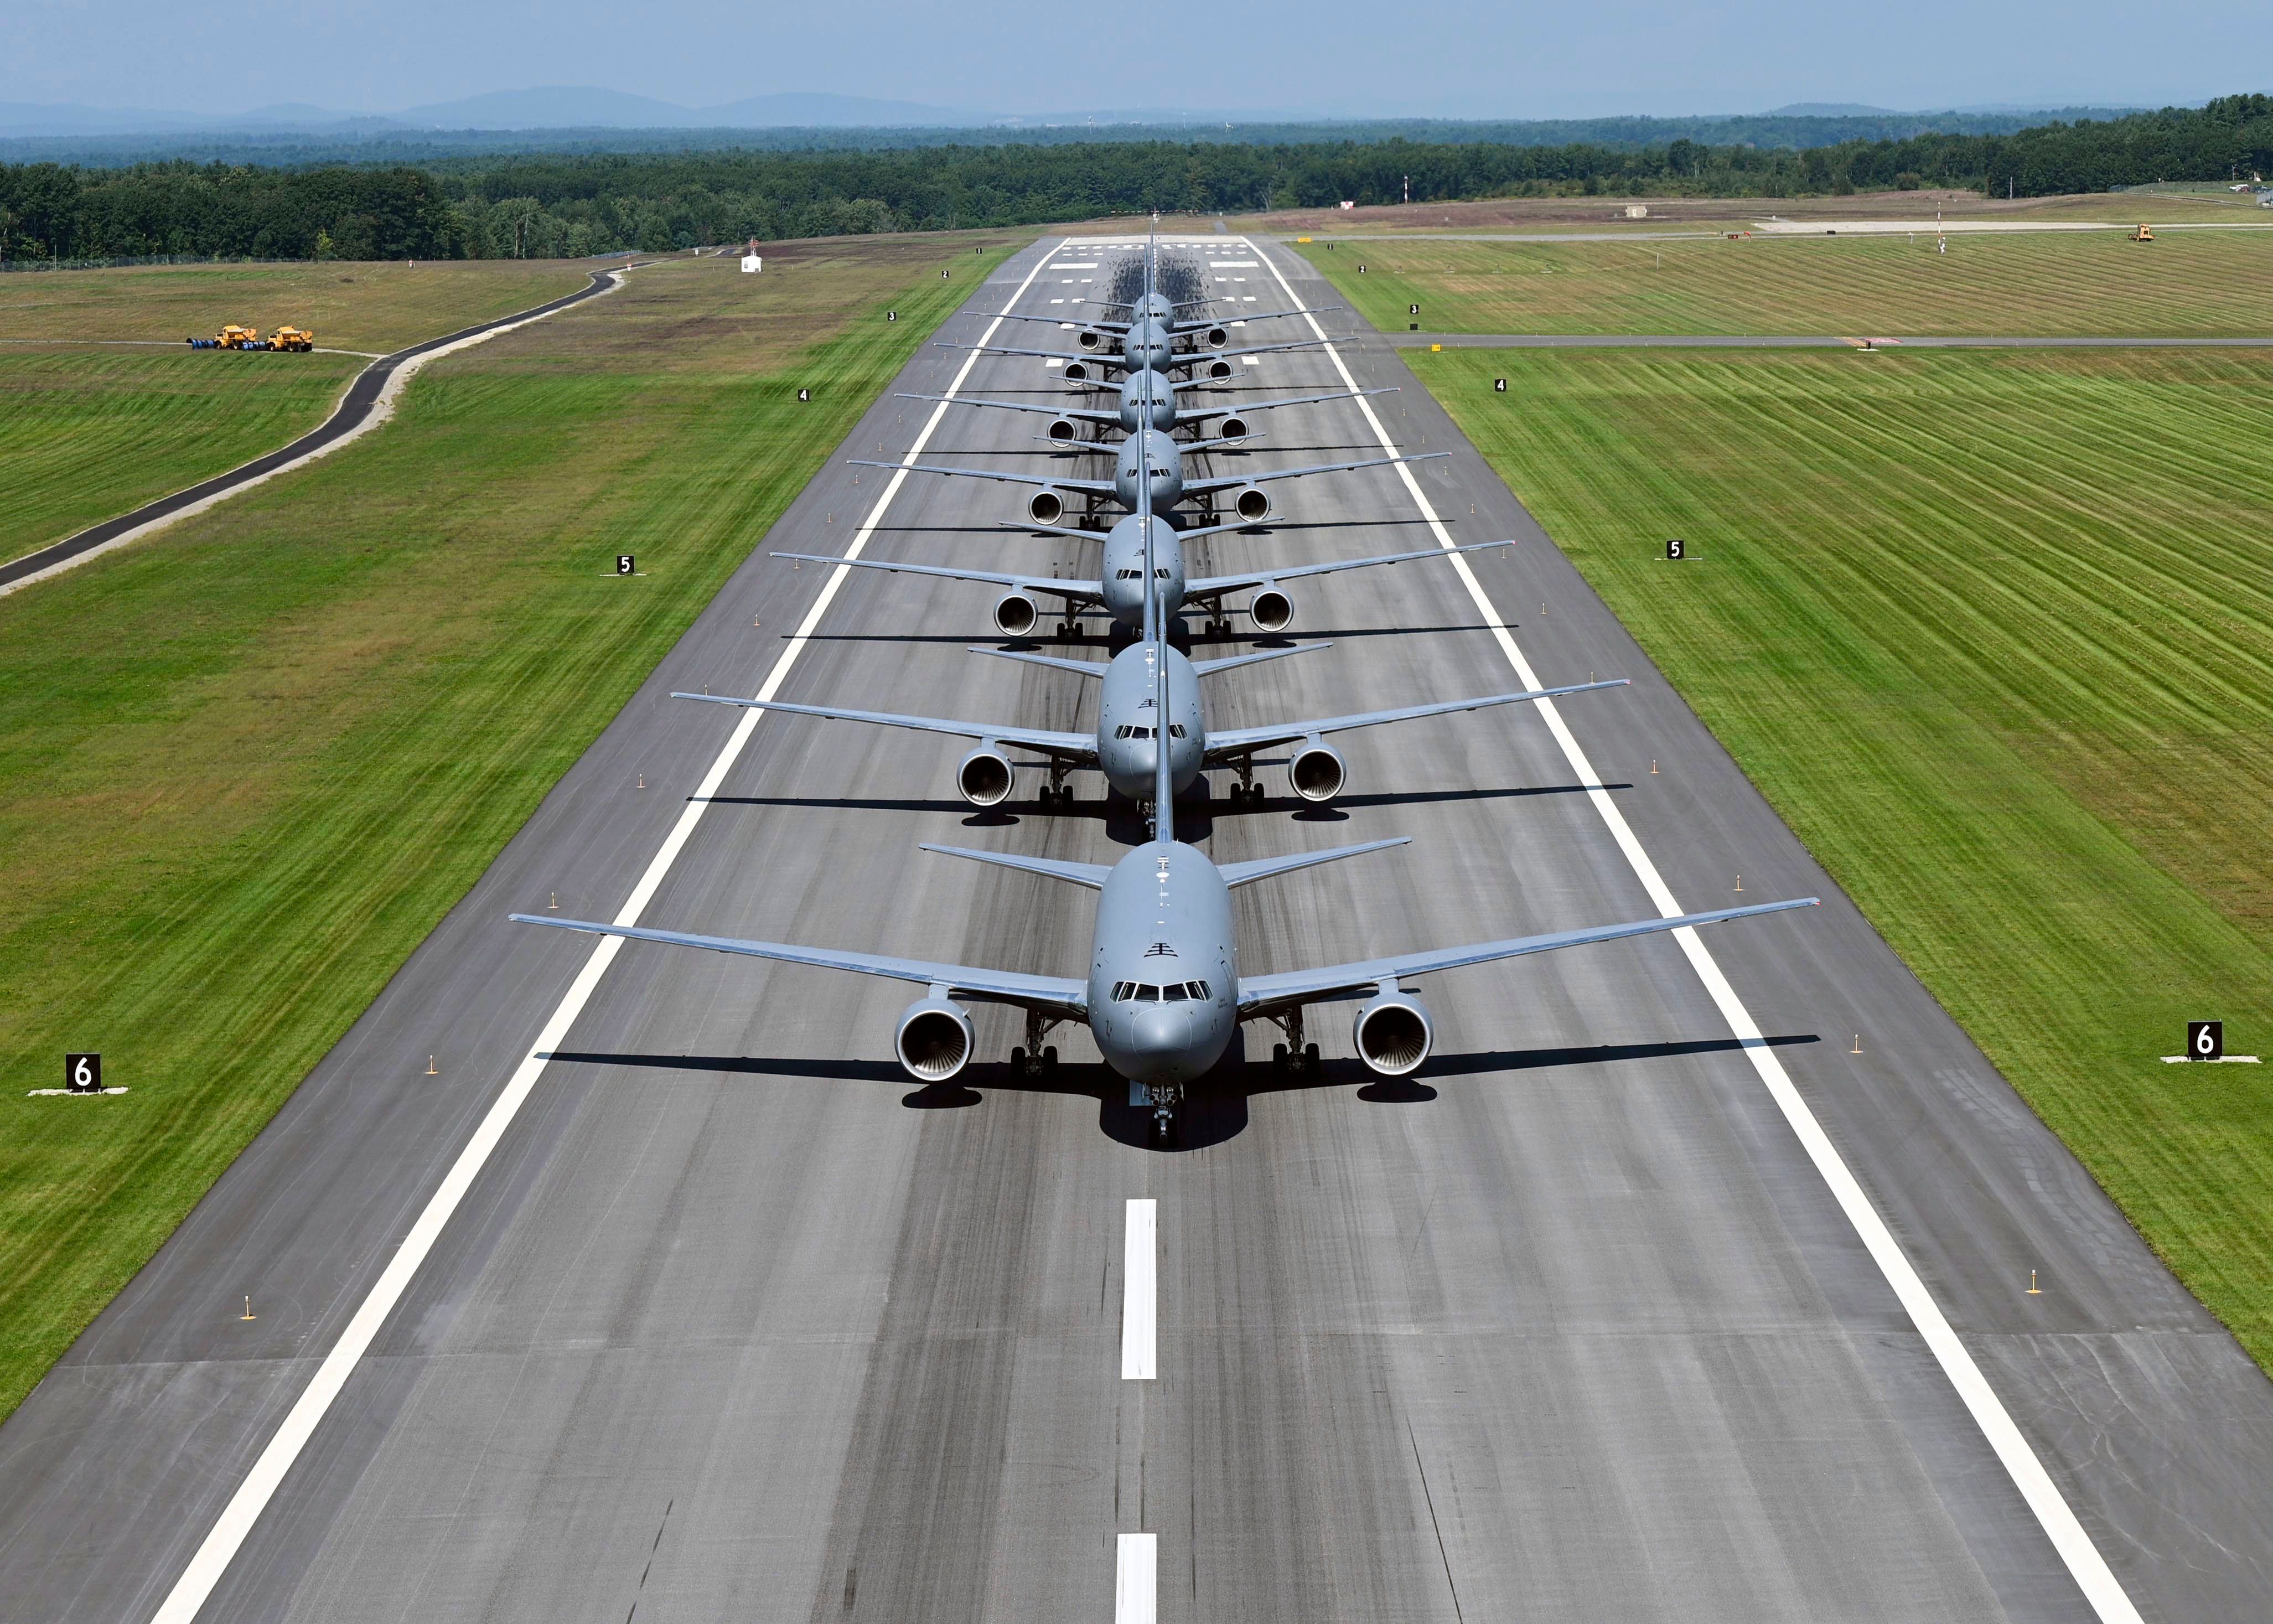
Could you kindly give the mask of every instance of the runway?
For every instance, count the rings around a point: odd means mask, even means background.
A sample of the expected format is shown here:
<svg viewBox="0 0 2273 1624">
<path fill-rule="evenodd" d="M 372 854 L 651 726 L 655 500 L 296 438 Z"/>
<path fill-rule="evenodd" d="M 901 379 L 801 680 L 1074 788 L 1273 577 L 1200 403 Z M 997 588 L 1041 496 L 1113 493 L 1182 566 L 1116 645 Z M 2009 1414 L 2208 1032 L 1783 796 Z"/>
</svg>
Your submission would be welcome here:
<svg viewBox="0 0 2273 1624">
<path fill-rule="evenodd" d="M 1719 349 L 1856 348 L 1860 339 L 1831 335 L 1589 335 L 1427 333 L 1409 331 L 1385 335 L 1395 348 L 1574 349 L 1596 348 Z M 1874 346 L 1912 349 L 2209 349 L 2273 347 L 2273 337 L 2033 336 L 1912 335 L 1872 338 Z"/>
<path fill-rule="evenodd" d="M 1068 727 L 1088 720 L 1093 684 L 963 651 L 991 638 L 985 588 L 769 561 L 770 548 L 841 549 L 844 515 L 873 509 L 876 473 L 828 469 L 469 894 L 164 1249 L 0 1432 L 0 1596 L 12 1621 L 144 1620 L 196 1603 L 202 1620 L 2080 1620 L 2097 1611 L 1681 944 L 1661 936 L 1426 978 L 1440 1047 L 1416 1084 L 1373 1084 L 1350 1056 L 1346 1012 L 1313 1012 L 1330 1064 L 1309 1087 L 1252 1066 L 1188 1121 L 1185 1151 L 1159 1154 L 1080 1035 L 1048 1086 L 1008 1073 L 1012 1018 L 984 1010 L 968 1088 L 913 1090 L 888 1056 L 904 989 L 817 971 L 633 945 L 589 976 L 590 943 L 506 922 L 514 909 L 611 919 L 646 886 L 640 923 L 1076 974 L 1089 945 L 1086 894 L 915 851 L 919 839 L 1104 861 L 1140 836 L 1085 778 L 1074 812 L 975 814 L 951 795 L 954 742 L 776 715 L 728 755 L 737 719 L 668 691 L 751 692 L 778 672 L 781 697 Z M 1820 893 L 1825 907 L 1711 932 L 1711 959 L 2131 1606 L 2148 1620 L 2273 1617 L 2273 1391 L 1850 906 L 1383 342 L 1338 349 L 1400 444 L 1450 459 L 1279 485 L 1284 523 L 1200 546 L 1204 568 L 1429 545 L 1417 489 L 1456 540 L 1520 539 L 1474 568 L 1488 618 L 1452 567 L 1422 563 L 1303 583 L 1294 632 L 1336 647 L 1209 680 L 1212 720 L 1231 726 L 1519 687 L 1506 646 L 1550 684 L 1626 675 L 1634 687 L 1563 704 L 1592 785 L 1541 713 L 1523 705 L 1349 736 L 1353 791 L 1333 813 L 1222 808 L 1191 833 L 1219 862 L 1405 833 L 1414 845 L 1237 892 L 1247 973 L 1657 913 L 1619 825 L 1683 906 Z M 1069 571 L 1094 551 L 1001 530 L 1009 487 L 907 477 L 867 543 L 868 555 Z M 1033 314 L 1103 287 L 1105 251 L 1048 239 L 1000 269 L 941 336 L 970 342 L 1009 300 Z M 335 1347 L 369 1335 L 211 1586 L 182 1580 Z M 1290 250 L 1215 237 L 1189 252 L 1234 297 L 1336 303 Z M 1268 414 L 1253 465 L 1377 454 L 1362 416 L 1344 402 Z M 949 409 L 925 458 L 1040 466 L 1031 420 Z M 514 1087 L 524 1094 L 375 1327 L 356 1319 Z M 1334 359 L 1298 351 L 1242 371 L 1256 399 L 1335 387 Z M 904 454 L 932 409 L 887 398 L 866 414 L 846 455 Z M 1128 1231 L 1154 1224 L 1151 1376 L 1124 1377 L 1144 1285 Z M 1042 399 L 1039 362 L 979 358 L 964 393 Z M 898 387 L 938 393 L 964 361 L 928 349 Z"/>
<path fill-rule="evenodd" d="M 633 266 L 627 264 L 590 272 L 588 287 L 552 301 L 416 344 L 375 359 L 353 379 L 332 414 L 324 422 L 283 447 L 193 485 L 160 498 L 0 565 L 0 596 L 62 571 L 241 492 L 340 447 L 384 422 L 395 393 L 425 360 L 499 333 L 545 317 L 613 289 Z"/>
</svg>

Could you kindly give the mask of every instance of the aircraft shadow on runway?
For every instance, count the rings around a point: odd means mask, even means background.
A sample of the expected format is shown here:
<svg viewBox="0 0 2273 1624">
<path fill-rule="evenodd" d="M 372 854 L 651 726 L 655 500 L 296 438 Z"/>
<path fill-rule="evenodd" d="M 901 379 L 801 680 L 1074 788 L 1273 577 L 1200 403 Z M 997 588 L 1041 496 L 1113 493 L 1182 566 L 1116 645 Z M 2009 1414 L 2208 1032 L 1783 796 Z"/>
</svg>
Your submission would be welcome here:
<svg viewBox="0 0 2273 1624">
<path fill-rule="evenodd" d="M 1175 1152 L 1189 1152 L 1224 1143 L 1248 1131 L 1250 1100 L 1272 1094 L 1347 1089 L 1369 1104 L 1426 1105 L 1441 1098 L 1432 1080 L 1586 1065 L 1623 1064 L 1739 1051 L 1746 1046 L 1735 1037 L 1431 1056 L 1419 1075 L 1403 1079 L 1379 1078 L 1354 1058 L 1329 1059 L 1306 1076 L 1287 1075 L 1246 1050 L 1273 1030 L 1265 1026 L 1242 1030 L 1217 1067 L 1190 1087 L 1179 1116 L 1182 1133 Z M 988 1092 L 1091 1099 L 1098 1103 L 1099 1131 L 1117 1144 L 1151 1150 L 1152 1108 L 1129 1106 L 1126 1081 L 1100 1063 L 1068 1064 L 1040 1078 L 1013 1072 L 1006 1063 L 973 1064 L 951 1083 L 919 1086 L 903 1095 L 902 1105 L 912 1110 L 959 1110 L 983 1105 Z M 894 1061 L 557 1051 L 546 1057 L 552 1063 L 907 1086 L 911 1079 Z M 1772 1048 L 1814 1044 L 1819 1034 L 1770 1035 L 1763 1042 Z"/>
<path fill-rule="evenodd" d="M 960 814 L 966 828 L 1013 828 L 1028 817 L 1102 822 L 1108 840 L 1131 848 L 1151 840 L 1150 824 L 1134 803 L 1112 794 L 1045 808 L 1029 800 L 979 809 L 961 800 L 871 797 L 714 796 L 710 805 L 827 810 Z M 1234 806 L 1212 796 L 1204 806 L 1196 801 L 1178 802 L 1179 838 L 1202 843 L 1212 834 L 1215 822 L 1283 815 L 1307 823 L 1347 822 L 1347 810 L 1587 793 L 1591 786 L 1563 785 L 1391 792 L 1342 796 L 1328 806 L 1311 805 L 1290 795 L 1273 795 L 1261 802 Z M 1258 769 L 1284 764 L 1284 758 L 1257 758 Z M 1631 790 L 1631 782 L 1602 785 L 1609 792 Z"/>
</svg>

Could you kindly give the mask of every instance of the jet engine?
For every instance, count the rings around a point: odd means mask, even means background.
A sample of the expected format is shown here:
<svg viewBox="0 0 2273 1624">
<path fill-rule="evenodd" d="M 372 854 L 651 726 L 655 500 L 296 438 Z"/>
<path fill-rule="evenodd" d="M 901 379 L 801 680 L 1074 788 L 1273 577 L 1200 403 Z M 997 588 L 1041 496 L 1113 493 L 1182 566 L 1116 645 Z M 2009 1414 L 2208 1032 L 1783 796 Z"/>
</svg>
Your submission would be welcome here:
<svg viewBox="0 0 2273 1624">
<path fill-rule="evenodd" d="M 1314 737 L 1297 748 L 1288 761 L 1289 786 L 1299 798 L 1315 804 L 1332 801 L 1347 784 L 1346 761 L 1330 746 Z"/>
<path fill-rule="evenodd" d="M 1269 518 L 1272 511 L 1272 506 L 1269 493 L 1257 485 L 1248 485 L 1234 492 L 1231 505 L 1240 521 L 1249 523 L 1262 523 Z"/>
<path fill-rule="evenodd" d="M 1036 490 L 1027 501 L 1030 518 L 1037 524 L 1052 525 L 1059 523 L 1064 516 L 1066 506 L 1063 495 L 1052 487 L 1045 486 Z"/>
<path fill-rule="evenodd" d="M 1223 418 L 1218 427 L 1217 438 L 1225 441 L 1235 443 L 1242 440 L 1251 432 L 1251 426 L 1245 418 L 1234 414 Z"/>
<path fill-rule="evenodd" d="M 1083 350 L 1094 352 L 1102 349 L 1106 342 L 1106 335 L 1094 329 L 1084 329 L 1078 334 L 1076 342 Z"/>
<path fill-rule="evenodd" d="M 1371 999 L 1359 1007 L 1354 1017 L 1353 1042 L 1362 1062 L 1377 1074 L 1394 1078 L 1410 1075 L 1426 1061 L 1433 1047 L 1433 1025 L 1426 1007 L 1411 995 L 1385 987 Z"/>
<path fill-rule="evenodd" d="M 958 792 L 969 803 L 984 808 L 995 806 L 1009 796 L 1014 781 L 1013 763 L 995 748 L 984 744 L 965 756 L 956 769 L 956 782 Z"/>
<path fill-rule="evenodd" d="M 1249 615 L 1258 631 L 1274 634 L 1284 631 L 1291 623 L 1294 609 L 1290 597 L 1282 590 L 1273 587 L 1266 587 L 1255 593 L 1249 602 Z"/>
<path fill-rule="evenodd" d="M 1075 443 L 1080 439 L 1080 426 L 1071 418 L 1060 417 L 1052 420 L 1046 432 L 1047 440 L 1054 443 L 1063 445 Z"/>
<path fill-rule="evenodd" d="M 1039 607 L 1032 598 L 1022 593 L 1013 591 L 999 600 L 994 610 L 994 622 L 1004 635 L 1015 638 L 1025 636 L 1032 631 L 1039 618 Z"/>
<path fill-rule="evenodd" d="M 944 999 L 926 997 L 909 1005 L 899 1019 L 894 1041 L 896 1057 L 905 1071 L 919 1082 L 931 1084 L 943 1083 L 957 1075 L 968 1063 L 973 1047 L 973 1029 L 967 1013 L 958 1005 Z"/>
<path fill-rule="evenodd" d="M 1061 373 L 1067 381 L 1077 383 L 1089 381 L 1092 374 L 1088 363 L 1077 359 L 1065 362 Z"/>
<path fill-rule="evenodd" d="M 1224 381 L 1233 378 L 1235 370 L 1231 361 L 1219 357 L 1212 359 L 1196 369 L 1196 374 L 1211 381 Z"/>
<path fill-rule="evenodd" d="M 1227 327 L 1219 325 L 1209 327 L 1204 335 L 1204 341 L 1208 347 L 1219 350 L 1227 347 L 1230 335 Z"/>
</svg>

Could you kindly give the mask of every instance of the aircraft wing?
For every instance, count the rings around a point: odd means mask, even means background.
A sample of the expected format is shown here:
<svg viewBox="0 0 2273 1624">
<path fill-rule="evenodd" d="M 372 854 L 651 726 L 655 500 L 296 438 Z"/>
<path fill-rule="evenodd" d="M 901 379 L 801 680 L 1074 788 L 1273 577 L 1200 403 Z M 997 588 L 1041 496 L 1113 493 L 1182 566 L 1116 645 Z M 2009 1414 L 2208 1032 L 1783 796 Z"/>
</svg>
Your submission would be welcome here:
<svg viewBox="0 0 2273 1624">
<path fill-rule="evenodd" d="M 1117 425 L 1120 421 L 1119 411 L 1053 406 L 1036 402 L 1018 402 L 964 397 L 952 397 L 902 392 L 895 396 L 899 398 L 965 406 L 984 407 L 1046 415 L 1106 425 Z"/>
<path fill-rule="evenodd" d="M 1574 946 L 1710 924 L 1818 905 L 1812 897 L 1729 909 L 1641 921 L 1398 955 L 1309 970 L 1240 978 L 1239 1014 L 1251 1019 L 1303 1004 L 1369 996 L 1378 985 L 1402 978 Z"/>
<path fill-rule="evenodd" d="M 1627 685 L 1625 679 L 1429 703 L 1277 726 L 1208 732 L 1204 756 L 1210 763 L 1240 756 L 1270 746 L 1294 743 L 1315 736 L 1516 703 L 1532 702 L 1572 693 Z"/>
<path fill-rule="evenodd" d="M 1386 565 L 1513 545 L 1512 539 L 1467 545 L 1451 549 L 1437 547 L 1393 554 L 1229 575 L 1193 578 L 1187 583 L 1186 596 L 1209 598 L 1285 581 L 1357 568 Z M 1209 534 L 1211 530 L 1182 533 L 1186 540 L 1195 534 Z M 1240 528 L 1236 526 L 1219 526 L 1212 529 Z"/>
<path fill-rule="evenodd" d="M 1175 417 L 1179 425 L 1209 417 L 1244 413 L 1309 403 L 1317 403 L 1398 392 L 1399 387 L 1392 386 L 1377 388 L 1355 391 L 1339 391 L 1242 404 L 1238 403 L 1179 410 Z M 1047 410 L 1035 405 L 1026 410 Z"/>
<path fill-rule="evenodd" d="M 962 344 L 935 340 L 938 346 L 989 354 L 1094 363 L 1127 368 L 1129 364 L 1125 356 L 1095 353 L 1072 353 L 989 345 Z M 1211 352 L 1217 354 L 1238 352 Z"/>
<path fill-rule="evenodd" d="M 1182 488 L 1186 496 L 1292 477 L 1448 457 L 1450 453 L 1439 452 L 1268 470 L 1257 473 L 1186 482 Z M 1076 482 L 1051 481 L 1034 477 L 1031 482 L 1038 484 L 1071 484 Z M 890 467 L 897 464 L 874 463 L 869 465 Z"/>
<path fill-rule="evenodd" d="M 761 710 L 898 727 L 1011 746 L 1059 757 L 1070 757 L 1087 763 L 1095 761 L 1098 747 L 1093 734 L 1001 726 L 917 716 L 675 692 L 672 697 Z"/>
<path fill-rule="evenodd" d="M 965 477 L 1041 487 L 1046 486 L 1111 495 L 1117 492 L 1114 481 L 1062 478 L 1008 472 L 995 470 L 979 470 L 889 462 L 873 460 L 851 459 L 848 464 L 953 477 Z M 1228 482 L 1234 485 L 1246 482 L 1234 480 Z"/>
<path fill-rule="evenodd" d="M 1091 542 L 1102 542 L 1106 538 L 1104 533 L 1069 526 L 1040 524 L 1037 523 L 1001 520 L 997 522 L 1000 527 L 1027 533 L 1058 535 Z M 1237 530 L 1249 530 L 1261 528 L 1269 523 L 1235 520 L 1212 525 L 1182 530 L 1176 532 L 1178 541 L 1186 543 L 1200 538 Z"/>
<path fill-rule="evenodd" d="M 1169 365 L 1189 365 L 1211 360 L 1277 352 L 1322 346 L 1326 341 L 1315 339 L 1287 341 L 1278 343 L 1185 352 L 1170 356 L 1166 363 Z"/>
<path fill-rule="evenodd" d="M 1175 329 L 1181 335 L 1195 331 L 1204 331 L 1207 327 L 1235 322 L 1248 322 L 1295 316 L 1329 313 L 1343 310 L 1342 306 L 1329 306 L 1314 309 L 1294 309 L 1261 312 L 1231 312 L 1220 320 L 1204 320 L 1181 325 Z M 1207 300 L 1198 303 L 1212 303 L 1216 301 Z"/>
<path fill-rule="evenodd" d="M 1086 1009 L 1086 983 L 1079 981 L 841 951 L 515 914 L 508 916 L 515 922 L 551 927 L 595 935 L 665 944 L 884 977 L 918 984 L 943 987 L 949 993 L 983 1002 L 1000 1003 L 1081 1018 Z"/>
<path fill-rule="evenodd" d="M 1053 597 L 1072 603 L 1091 604 L 1102 601 L 1102 584 L 1006 573 L 979 571 L 844 557 L 776 553 L 771 556 L 822 564 L 930 575 L 943 578 L 982 583 Z"/>
</svg>

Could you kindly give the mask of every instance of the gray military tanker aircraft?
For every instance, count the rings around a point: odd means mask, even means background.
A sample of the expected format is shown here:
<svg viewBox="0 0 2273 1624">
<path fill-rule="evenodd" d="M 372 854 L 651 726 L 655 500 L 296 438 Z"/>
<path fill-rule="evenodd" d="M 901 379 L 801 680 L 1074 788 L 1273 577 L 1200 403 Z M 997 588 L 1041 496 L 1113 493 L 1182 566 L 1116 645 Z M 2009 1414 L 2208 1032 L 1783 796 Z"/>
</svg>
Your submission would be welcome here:
<svg viewBox="0 0 2273 1624">
<path fill-rule="evenodd" d="M 1028 517 L 1039 525 L 1054 525 L 1066 515 L 1068 494 L 1114 500 L 1133 513 L 1137 508 L 1139 462 L 1144 462 L 1151 504 L 1155 511 L 1173 507 L 1189 497 L 1234 491 L 1230 506 L 1242 523 L 1256 524 L 1268 520 L 1273 508 L 1264 484 L 1289 478 L 1431 460 L 1450 455 L 1442 451 L 1264 470 L 1257 473 L 1188 479 L 1182 472 L 1180 445 L 1157 428 L 1133 433 L 1117 447 L 1115 474 L 1112 479 L 1091 479 L 857 459 L 847 460 L 851 465 L 1011 483 L 1035 488 L 1027 503 Z"/>
<path fill-rule="evenodd" d="M 1347 786 L 1347 764 L 1325 739 L 1333 734 L 1407 721 L 1627 685 L 1618 679 L 1228 730 L 1210 729 L 1198 681 L 1203 676 L 1331 646 L 1323 643 L 1195 662 L 1163 641 L 1134 643 L 1106 664 L 980 648 L 971 650 L 1069 671 L 1101 682 L 1097 723 L 1090 733 L 1056 731 L 835 707 L 677 692 L 676 698 L 913 730 L 973 741 L 976 746 L 956 767 L 956 792 L 975 807 L 993 807 L 1009 798 L 1017 765 L 1046 769 L 1049 778 L 1039 796 L 1044 805 L 1069 804 L 1075 796 L 1065 778 L 1076 768 L 1099 768 L 1113 789 L 1131 800 L 1143 800 L 1153 784 L 1160 740 L 1167 739 L 1174 791 L 1182 794 L 1207 767 L 1230 766 L 1239 776 L 1230 799 L 1260 803 L 1266 792 L 1254 781 L 1254 757 L 1263 750 L 1292 747 L 1287 770 L 1288 788 L 1302 801 L 1324 805 Z M 1042 758 L 1018 763 L 1004 752 L 1012 748 Z M 1158 667 L 1166 660 L 1165 685 Z"/>
<path fill-rule="evenodd" d="M 1356 399 L 1398 391 L 1398 387 L 1327 393 L 1258 402 L 1212 403 L 1195 407 L 1179 406 L 1176 387 L 1163 374 L 1145 368 L 1130 373 L 1119 386 L 1117 404 L 1111 409 L 1079 408 L 1031 402 L 904 393 L 898 398 L 961 406 L 990 408 L 1051 417 L 1044 436 L 1054 444 L 1067 445 L 1080 441 L 1084 426 L 1105 430 L 1116 426 L 1131 433 L 1142 425 L 1163 432 L 1193 427 L 1212 417 L 1224 418 L 1213 432 L 1219 443 L 1237 444 L 1250 435 L 1252 414 L 1283 407 Z"/>
<path fill-rule="evenodd" d="M 1159 518 L 1129 515 L 1102 538 L 1091 531 L 1045 526 L 1051 532 L 1105 544 L 1099 579 L 1064 578 L 835 556 L 776 553 L 776 558 L 979 583 L 1008 589 L 993 610 L 995 625 L 1008 637 L 1033 635 L 1042 619 L 1036 598 L 1051 598 L 1064 606 L 1055 633 L 1070 640 L 1079 635 L 1079 614 L 1087 606 L 1101 606 L 1114 620 L 1113 643 L 1143 623 L 1147 547 L 1152 548 L 1151 575 L 1171 616 L 1185 604 L 1197 604 L 1206 611 L 1208 634 L 1228 634 L 1231 612 L 1224 608 L 1224 598 L 1242 591 L 1250 594 L 1245 612 L 1259 631 L 1275 635 L 1292 625 L 1295 605 L 1284 583 L 1313 576 L 1512 545 L 1512 540 L 1472 544 L 1449 550 L 1437 546 L 1393 554 L 1210 576 L 1186 576 L 1181 543 L 1248 527 L 1242 521 L 1178 533 Z"/>
<path fill-rule="evenodd" d="M 1574 946 L 1699 926 L 1815 905 L 1814 897 L 1524 936 L 1255 976 L 1242 975 L 1229 890 L 1278 875 L 1406 843 L 1400 838 L 1217 867 L 1204 853 L 1174 838 L 1172 757 L 1157 752 L 1151 839 L 1110 867 L 926 845 L 922 848 L 1050 877 L 1099 892 L 1085 977 L 1054 976 L 809 946 L 514 914 L 514 921 L 896 979 L 926 989 L 898 1018 L 892 1041 L 899 1064 L 919 1085 L 946 1084 L 971 1061 L 975 1034 L 964 1002 L 1001 1003 L 1025 1011 L 1025 1042 L 1011 1051 L 1014 1068 L 1034 1074 L 1053 1070 L 1057 1055 L 1045 1039 L 1059 1023 L 1087 1024 L 1106 1064 L 1128 1083 L 1131 1108 L 1151 1107 L 1154 1145 L 1173 1147 L 1186 1088 L 1220 1062 L 1242 1021 L 1272 1020 L 1287 1034 L 1272 1053 L 1281 1068 L 1307 1072 L 1317 1064 L 1317 1046 L 1304 1040 L 1304 1011 L 1313 1004 L 1356 1002 L 1352 1041 L 1363 1064 L 1392 1079 L 1417 1071 L 1432 1051 L 1436 1027 L 1425 1005 L 1402 983 L 1425 974 Z M 1149 594 L 1145 640 L 1160 642 L 1163 627 L 1156 594 Z M 1155 706 L 1168 712 L 1168 662 L 1156 662 Z"/>
</svg>

